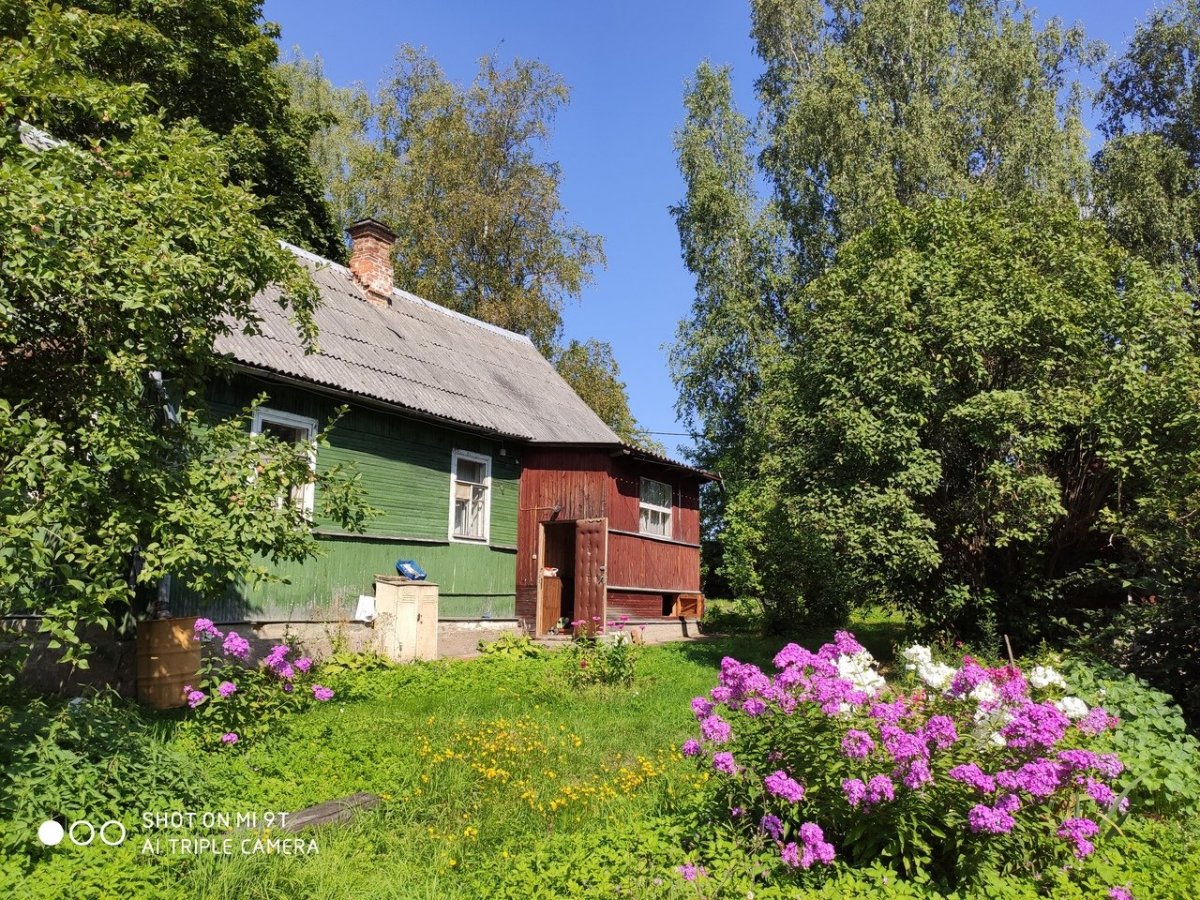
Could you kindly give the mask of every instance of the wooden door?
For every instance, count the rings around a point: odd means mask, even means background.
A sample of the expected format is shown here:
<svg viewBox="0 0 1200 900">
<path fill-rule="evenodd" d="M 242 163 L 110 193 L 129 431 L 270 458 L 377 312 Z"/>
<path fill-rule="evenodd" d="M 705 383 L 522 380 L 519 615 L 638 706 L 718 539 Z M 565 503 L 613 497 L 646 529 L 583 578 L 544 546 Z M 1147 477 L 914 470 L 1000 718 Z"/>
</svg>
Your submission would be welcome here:
<svg viewBox="0 0 1200 900">
<path fill-rule="evenodd" d="M 585 623 L 584 627 L 593 632 L 603 631 L 607 611 L 606 596 L 608 528 L 606 518 L 577 520 L 575 535 L 575 618 Z"/>
</svg>

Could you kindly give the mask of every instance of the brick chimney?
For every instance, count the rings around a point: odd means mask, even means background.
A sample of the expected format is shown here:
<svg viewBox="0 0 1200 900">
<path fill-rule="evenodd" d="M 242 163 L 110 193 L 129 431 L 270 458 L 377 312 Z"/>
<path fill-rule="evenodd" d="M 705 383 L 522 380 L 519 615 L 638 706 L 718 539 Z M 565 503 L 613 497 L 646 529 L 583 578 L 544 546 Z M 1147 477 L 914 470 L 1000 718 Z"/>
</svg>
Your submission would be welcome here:
<svg viewBox="0 0 1200 900">
<path fill-rule="evenodd" d="M 384 305 L 389 305 L 394 281 L 390 252 L 397 236 L 383 224 L 372 218 L 365 218 L 352 224 L 347 230 L 351 240 L 351 255 L 349 267 L 355 279 L 364 289 L 369 302 Z"/>
</svg>

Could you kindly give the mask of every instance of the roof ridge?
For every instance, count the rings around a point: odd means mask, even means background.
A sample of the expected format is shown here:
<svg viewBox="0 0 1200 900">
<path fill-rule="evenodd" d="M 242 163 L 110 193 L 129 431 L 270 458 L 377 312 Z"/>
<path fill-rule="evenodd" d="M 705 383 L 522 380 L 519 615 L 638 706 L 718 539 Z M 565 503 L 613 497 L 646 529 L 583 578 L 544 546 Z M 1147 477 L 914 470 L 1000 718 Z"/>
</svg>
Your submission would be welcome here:
<svg viewBox="0 0 1200 900">
<path fill-rule="evenodd" d="M 421 297 L 401 288 L 393 287 L 392 295 L 424 306 L 447 316 L 482 329 L 492 332 L 517 342 L 533 345 L 532 340 L 527 336 L 475 318 Z M 335 269 L 351 277 L 354 275 L 349 268 L 285 241 L 279 240 L 280 245 L 303 259 Z"/>
</svg>

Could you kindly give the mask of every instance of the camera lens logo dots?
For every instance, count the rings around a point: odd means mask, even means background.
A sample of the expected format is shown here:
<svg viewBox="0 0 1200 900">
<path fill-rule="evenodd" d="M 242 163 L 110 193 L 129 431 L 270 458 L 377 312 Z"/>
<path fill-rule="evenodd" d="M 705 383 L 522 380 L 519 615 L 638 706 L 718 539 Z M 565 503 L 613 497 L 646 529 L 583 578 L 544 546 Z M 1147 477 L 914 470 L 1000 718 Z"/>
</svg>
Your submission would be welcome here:
<svg viewBox="0 0 1200 900">
<path fill-rule="evenodd" d="M 78 820 L 72 823 L 67 831 L 58 821 L 46 820 L 38 828 L 38 838 L 45 846 L 55 846 L 61 843 L 65 837 L 69 837 L 71 843 L 77 846 L 90 846 L 98 836 L 100 842 L 108 846 L 119 846 L 125 841 L 127 834 L 125 826 L 120 822 L 113 820 L 107 820 L 97 828 L 88 820 Z"/>
</svg>

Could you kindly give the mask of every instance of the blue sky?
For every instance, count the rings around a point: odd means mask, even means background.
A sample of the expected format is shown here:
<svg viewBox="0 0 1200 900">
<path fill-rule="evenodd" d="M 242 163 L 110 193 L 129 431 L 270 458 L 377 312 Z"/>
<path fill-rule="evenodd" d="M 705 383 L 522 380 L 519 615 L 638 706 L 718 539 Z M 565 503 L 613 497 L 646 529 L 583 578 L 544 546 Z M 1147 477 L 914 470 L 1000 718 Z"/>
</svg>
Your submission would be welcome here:
<svg viewBox="0 0 1200 900">
<path fill-rule="evenodd" d="M 323 0 L 266 0 L 265 17 L 280 24 L 284 49 L 298 45 L 306 55 L 321 55 L 331 81 L 343 85 L 359 82 L 373 90 L 389 67 L 397 45 L 406 42 L 427 48 L 453 80 L 466 83 L 475 74 L 478 57 L 494 51 L 504 60 L 534 57 L 562 75 L 572 90 L 572 101 L 556 120 L 549 155 L 563 167 L 562 198 L 572 221 L 605 238 L 608 264 L 565 314 L 566 338 L 594 337 L 611 342 L 629 392 L 632 410 L 643 427 L 658 432 L 683 432 L 674 415 L 676 393 L 668 371 L 664 346 L 672 340 L 678 320 L 688 312 L 694 283 L 683 265 L 669 206 L 682 198 L 683 188 L 673 153 L 673 132 L 681 124 L 684 83 L 702 60 L 732 65 L 739 102 L 745 112 L 753 111 L 753 81 L 761 69 L 750 42 L 748 4 L 737 0 L 612 0 L 602 3 L 547 2 L 392 2 L 361 0 L 338 6 Z M 1046 0 L 1034 4 L 1041 18 L 1056 16 L 1068 22 L 1082 21 L 1091 37 L 1104 41 L 1117 53 L 1126 45 L 1135 24 L 1153 5 L 1150 0 Z M 658 439 L 672 450 L 684 439 L 662 434 Z"/>
</svg>

